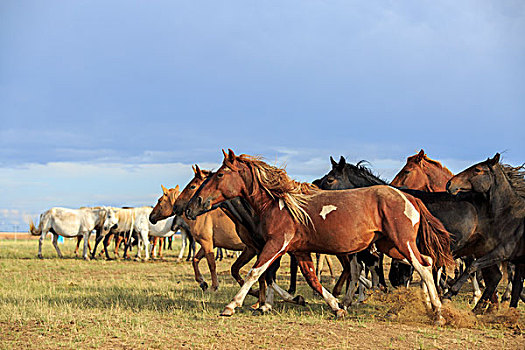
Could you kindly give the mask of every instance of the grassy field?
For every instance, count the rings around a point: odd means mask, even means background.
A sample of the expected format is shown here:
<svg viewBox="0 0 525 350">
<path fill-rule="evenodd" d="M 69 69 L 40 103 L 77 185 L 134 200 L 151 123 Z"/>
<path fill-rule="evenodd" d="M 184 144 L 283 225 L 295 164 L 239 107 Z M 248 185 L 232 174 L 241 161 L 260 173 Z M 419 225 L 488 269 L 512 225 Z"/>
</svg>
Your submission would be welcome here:
<svg viewBox="0 0 525 350">
<path fill-rule="evenodd" d="M 132 261 L 84 261 L 73 256 L 74 240 L 68 240 L 61 246 L 66 259 L 58 259 L 49 239 L 44 244 L 44 260 L 36 259 L 38 242 L 34 240 L 0 240 L 0 349 L 29 348 L 47 349 L 60 348 L 134 349 L 153 348 L 291 348 L 428 349 L 438 348 L 487 349 L 525 349 L 525 337 L 521 332 L 525 323 L 523 303 L 519 308 L 520 312 L 511 312 L 505 305 L 495 314 L 476 317 L 468 313 L 467 290 L 453 301 L 449 325 L 442 327 L 433 326 L 420 301 L 418 287 L 387 294 L 372 294 L 365 303 L 352 307 L 346 319 L 336 321 L 322 299 L 316 298 L 301 277 L 298 292 L 309 301 L 306 307 L 277 303 L 272 313 L 261 316 L 253 316 L 249 306 L 256 300 L 248 295 L 245 306 L 229 319 L 217 315 L 238 289 L 228 271 L 234 259 L 227 259 L 217 263 L 221 285 L 218 292 L 202 292 L 194 281 L 192 269 L 188 262 L 176 262 L 174 250 L 166 252 L 165 260 L 144 262 Z M 288 267 L 283 265 L 279 277 L 280 285 L 288 286 Z M 398 315 L 395 319 L 384 318 L 388 311 L 396 308 Z M 209 282 L 209 275 L 205 261 L 201 261 L 201 268 Z M 322 282 L 331 287 L 331 282 L 327 279 Z"/>
</svg>

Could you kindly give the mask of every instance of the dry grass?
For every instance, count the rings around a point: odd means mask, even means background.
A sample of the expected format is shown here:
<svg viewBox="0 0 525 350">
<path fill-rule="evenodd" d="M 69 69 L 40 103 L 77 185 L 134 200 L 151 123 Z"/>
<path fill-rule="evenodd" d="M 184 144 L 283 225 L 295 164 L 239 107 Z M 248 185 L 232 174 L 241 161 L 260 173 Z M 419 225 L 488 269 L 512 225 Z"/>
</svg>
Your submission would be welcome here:
<svg viewBox="0 0 525 350">
<path fill-rule="evenodd" d="M 221 286 L 218 292 L 202 292 L 194 281 L 191 266 L 185 262 L 176 262 L 173 251 L 168 251 L 166 260 L 149 262 L 123 261 L 83 261 L 72 256 L 74 240 L 66 240 L 63 250 L 67 258 L 59 260 L 49 240 L 44 245 L 44 260 L 36 260 L 37 242 L 2 240 L 0 246 L 0 349 L 35 348 L 41 349 L 70 348 L 238 348 L 359 348 L 366 349 L 389 348 L 431 348 L 524 349 L 525 339 L 520 331 L 524 324 L 524 316 L 505 307 L 498 314 L 476 317 L 468 312 L 467 293 L 459 295 L 445 313 L 450 325 L 441 328 L 433 326 L 424 309 L 417 288 L 386 294 L 373 294 L 366 302 L 351 309 L 346 320 L 335 321 L 328 308 L 321 299 L 314 297 L 306 284 L 300 278 L 299 292 L 309 301 L 306 307 L 278 303 L 272 313 L 264 316 L 252 316 L 249 306 L 244 306 L 232 318 L 222 318 L 217 315 L 238 289 L 229 275 L 229 268 L 233 260 L 227 259 L 218 263 Z M 280 272 L 280 285 L 288 285 L 288 269 L 285 265 Z M 209 275 L 204 260 L 200 267 L 209 281 Z M 394 308 L 397 315 L 393 320 L 385 317 Z M 255 299 L 248 296 L 246 305 L 250 305 Z"/>
</svg>

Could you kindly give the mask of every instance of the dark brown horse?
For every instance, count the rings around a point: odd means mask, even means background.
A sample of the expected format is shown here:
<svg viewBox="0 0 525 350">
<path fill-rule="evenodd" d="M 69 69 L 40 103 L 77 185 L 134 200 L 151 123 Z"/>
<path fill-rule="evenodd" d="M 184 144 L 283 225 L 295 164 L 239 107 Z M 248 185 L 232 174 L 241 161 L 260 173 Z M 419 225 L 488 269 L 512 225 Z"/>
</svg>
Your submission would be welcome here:
<svg viewBox="0 0 525 350">
<path fill-rule="evenodd" d="M 445 191 L 447 182 L 453 175 L 453 173 L 439 162 L 429 158 L 424 152 L 422 148 L 418 154 L 408 157 L 406 164 L 394 178 L 391 183 L 391 185 L 399 188 L 405 188 L 429 192 L 436 192 Z"/>
<path fill-rule="evenodd" d="M 514 279 L 510 306 L 516 307 L 523 284 L 523 275 L 525 271 L 525 181 L 523 167 L 514 167 L 500 163 L 500 156 L 498 152 L 494 157 L 474 165 L 453 177 L 447 184 L 447 189 L 450 193 L 455 195 L 461 192 L 474 193 L 480 195 L 487 207 L 489 229 L 471 237 L 463 249 L 463 256 L 468 252 L 477 258 L 450 289 L 446 296 L 455 295 L 459 290 L 470 274 L 480 269 L 491 268 L 491 274 L 487 273 L 483 269 L 483 276 L 486 282 L 486 288 L 476 308 L 484 307 L 488 297 L 493 294 L 502 276 L 497 264 L 504 261 L 510 261 L 516 264 L 516 271 Z"/>
<path fill-rule="evenodd" d="M 433 263 L 440 265 L 453 262 L 449 249 L 449 235 L 440 222 L 432 216 L 420 201 L 391 187 L 381 186 L 353 190 L 335 191 L 323 191 L 312 185 L 291 180 L 284 170 L 270 166 L 259 159 L 245 155 L 237 156 L 230 150 L 225 156 L 222 166 L 199 189 L 190 201 L 185 215 L 194 220 L 197 215 L 226 200 L 240 196 L 249 202 L 261 219 L 257 229 L 265 238 L 265 244 L 245 283 L 229 305 L 223 310 L 222 315 L 228 316 L 233 314 L 236 307 L 241 306 L 248 291 L 270 264 L 288 251 L 293 252 L 297 259 L 302 272 L 310 286 L 322 296 L 338 317 L 347 313 L 335 298 L 320 284 L 315 275 L 310 252 L 333 254 L 355 253 L 367 248 L 374 242 L 386 252 L 394 257 L 407 259 L 419 273 L 428 291 L 433 308 L 441 322 L 441 303 L 437 295 L 431 271 Z M 421 240 L 427 256 L 421 254 L 416 245 L 416 239 L 421 225 Z"/>
</svg>

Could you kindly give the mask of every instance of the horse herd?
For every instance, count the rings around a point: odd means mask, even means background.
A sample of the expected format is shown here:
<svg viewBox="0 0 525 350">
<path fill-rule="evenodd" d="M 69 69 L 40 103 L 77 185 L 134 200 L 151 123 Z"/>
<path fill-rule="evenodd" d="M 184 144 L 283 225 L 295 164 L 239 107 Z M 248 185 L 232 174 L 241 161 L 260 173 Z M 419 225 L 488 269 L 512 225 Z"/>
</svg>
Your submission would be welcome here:
<svg viewBox="0 0 525 350">
<path fill-rule="evenodd" d="M 40 235 L 39 258 L 43 239 L 48 232 L 53 233 L 53 244 L 61 257 L 57 242 L 58 234 L 67 237 L 84 236 L 84 258 L 87 258 L 89 234 L 96 229 L 97 235 L 93 256 L 99 242 L 104 240 L 104 250 L 108 259 L 107 245 L 111 236 L 128 238 L 134 231 L 145 247 L 146 259 L 149 258 L 149 237 L 168 237 L 178 230 L 192 237 L 201 247 L 192 260 L 196 279 L 203 291 L 209 287 L 199 270 L 199 261 L 205 257 L 211 273 L 211 290 L 219 288 L 213 247 L 242 252 L 231 267 L 231 274 L 240 286 L 240 290 L 222 312 L 222 316 L 232 316 L 248 294 L 258 297 L 258 311 L 262 313 L 271 310 L 275 293 L 288 302 L 304 305 L 304 297 L 294 296 L 297 267 L 311 287 L 321 295 L 337 317 L 344 316 L 360 284 L 386 289 L 382 265 L 383 253 L 394 259 L 388 276 L 393 286 L 406 284 L 415 270 L 421 278 L 427 309 L 432 312 L 436 323 L 443 324 L 444 320 L 441 314 L 442 300 L 450 300 L 470 277 L 475 286 L 481 274 L 486 288 L 472 311 L 479 313 L 498 305 L 496 289 L 502 277 L 502 263 L 509 265 L 510 307 L 516 307 L 521 297 L 525 272 L 525 182 L 523 166 L 515 167 L 501 163 L 499 154 L 468 168 L 455 176 L 438 162 L 427 157 L 423 150 L 407 159 L 407 163 L 389 184 L 378 177 L 361 163 L 349 164 L 342 156 L 338 162 L 331 157 L 332 170 L 310 184 L 291 180 L 284 169 L 269 165 L 260 158 L 247 155 L 236 155 L 230 150 L 225 155 L 221 167 L 213 172 L 194 167 L 194 177 L 181 192 L 178 187 L 168 189 L 161 185 L 163 193 L 154 207 L 132 208 L 97 207 L 76 209 L 52 208 L 41 215 L 38 227 L 30 223 L 30 233 Z M 344 268 L 331 294 L 322 286 L 315 272 L 311 253 L 335 255 Z M 276 272 L 285 253 L 291 256 L 291 287 L 286 291 L 276 283 Z M 244 280 L 241 276 L 240 269 L 256 256 L 256 261 Z M 372 282 L 364 277 L 363 267 L 372 273 Z M 346 292 L 341 302 L 337 298 L 346 282 Z M 463 270 L 454 269 L 459 261 L 465 266 Z M 258 290 L 251 288 L 257 281 L 259 286 Z"/>
</svg>

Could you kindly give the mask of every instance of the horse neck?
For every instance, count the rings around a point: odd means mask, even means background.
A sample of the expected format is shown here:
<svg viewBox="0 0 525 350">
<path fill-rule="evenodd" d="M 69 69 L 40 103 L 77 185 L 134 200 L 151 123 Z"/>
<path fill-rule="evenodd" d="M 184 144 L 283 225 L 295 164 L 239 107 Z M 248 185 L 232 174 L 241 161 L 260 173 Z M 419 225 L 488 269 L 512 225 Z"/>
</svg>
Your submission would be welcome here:
<svg viewBox="0 0 525 350">
<path fill-rule="evenodd" d="M 359 169 L 357 171 L 350 167 L 348 167 L 346 171 L 347 177 L 350 183 L 353 180 L 350 178 L 350 174 L 352 174 L 362 180 L 363 184 L 357 187 L 366 187 L 378 185 L 387 185 L 389 184 L 385 181 L 369 173 L 365 173 L 363 170 Z"/>
<path fill-rule="evenodd" d="M 490 211 L 495 220 L 501 219 L 507 217 L 513 217 L 522 219 L 525 215 L 525 201 L 512 187 L 504 174 L 500 165 L 498 163 L 492 171 L 494 178 L 494 183 L 491 187 L 489 194 Z"/>
<path fill-rule="evenodd" d="M 260 183 L 256 179 L 252 169 L 248 166 L 246 166 L 247 171 L 240 174 L 244 181 L 247 193 L 243 192 L 241 198 L 244 198 L 250 205 L 253 209 L 257 215 L 261 216 L 269 207 L 272 203 L 274 199 L 263 189 Z"/>
<path fill-rule="evenodd" d="M 446 184 L 450 179 L 453 175 L 448 169 L 439 167 L 430 163 L 426 167 L 427 171 L 424 172 L 427 174 L 429 186 L 430 191 L 435 192 L 440 192 L 446 190 Z"/>
</svg>

